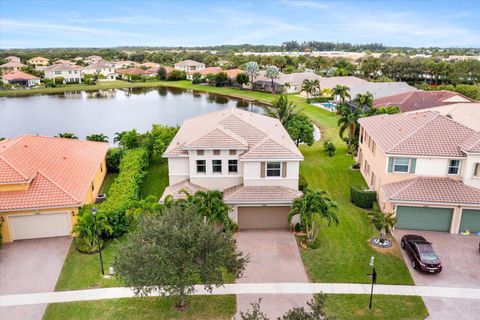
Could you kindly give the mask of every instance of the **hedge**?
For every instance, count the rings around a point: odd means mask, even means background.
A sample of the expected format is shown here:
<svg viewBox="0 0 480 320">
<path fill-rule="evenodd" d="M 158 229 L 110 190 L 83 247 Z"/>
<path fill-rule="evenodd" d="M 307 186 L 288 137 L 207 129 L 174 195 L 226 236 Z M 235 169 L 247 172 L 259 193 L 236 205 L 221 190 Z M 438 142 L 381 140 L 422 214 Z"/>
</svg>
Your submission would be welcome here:
<svg viewBox="0 0 480 320">
<path fill-rule="evenodd" d="M 351 202 L 357 206 L 361 208 L 369 209 L 372 208 L 373 204 L 376 200 L 376 193 L 375 191 L 371 191 L 365 190 L 365 188 L 357 185 L 353 185 L 350 189 L 350 194 Z"/>
</svg>

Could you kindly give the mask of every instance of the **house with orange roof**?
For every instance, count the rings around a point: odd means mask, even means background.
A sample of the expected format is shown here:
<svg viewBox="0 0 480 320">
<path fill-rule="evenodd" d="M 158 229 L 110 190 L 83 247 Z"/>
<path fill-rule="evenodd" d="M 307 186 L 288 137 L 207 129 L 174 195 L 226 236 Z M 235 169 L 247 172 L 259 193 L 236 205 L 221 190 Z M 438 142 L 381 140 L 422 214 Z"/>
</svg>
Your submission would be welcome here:
<svg viewBox="0 0 480 320">
<path fill-rule="evenodd" d="M 38 85 L 40 84 L 40 78 L 27 73 L 20 71 L 16 71 L 18 72 L 8 73 L 2 76 L 2 81 L 11 84 L 15 84 L 24 86 L 28 87 Z"/>
<path fill-rule="evenodd" d="M 73 227 L 77 220 L 79 206 L 94 203 L 106 174 L 106 166 L 105 159 L 109 144 L 105 143 L 41 136 L 25 135 L 0 141 L 0 218 L 1 230 L 4 242 L 9 242 L 17 240 L 70 235 Z"/>
<path fill-rule="evenodd" d="M 398 220 L 396 228 L 407 229 L 440 231 L 454 233 L 469 231 L 480 232 L 480 133 L 448 117 L 436 112 L 426 112 L 406 113 L 368 117 L 359 119 L 360 131 L 358 158 L 361 172 L 370 190 L 376 191 L 379 205 L 383 212 L 394 212 Z"/>
<path fill-rule="evenodd" d="M 218 190 L 223 192 L 224 201 L 231 206 L 230 218 L 239 225 L 239 229 L 256 229 L 289 228 L 288 215 L 293 200 L 302 194 L 298 191 L 299 165 L 303 156 L 282 125 L 277 119 L 235 108 L 231 108 L 188 119 L 182 125 L 162 157 L 168 158 L 169 184 L 162 195 L 161 202 L 169 195 L 176 199 L 184 197 L 183 189 L 190 193 L 207 190 Z"/>
<path fill-rule="evenodd" d="M 28 60 L 27 63 L 34 66 L 47 66 L 49 62 L 49 59 L 44 57 L 38 56 L 39 57 L 35 57 Z"/>
<path fill-rule="evenodd" d="M 6 63 L 1 65 L 0 64 L 0 68 L 4 73 L 15 72 L 19 71 L 21 68 L 25 67 L 25 65 L 18 61 L 10 61 Z"/>
</svg>

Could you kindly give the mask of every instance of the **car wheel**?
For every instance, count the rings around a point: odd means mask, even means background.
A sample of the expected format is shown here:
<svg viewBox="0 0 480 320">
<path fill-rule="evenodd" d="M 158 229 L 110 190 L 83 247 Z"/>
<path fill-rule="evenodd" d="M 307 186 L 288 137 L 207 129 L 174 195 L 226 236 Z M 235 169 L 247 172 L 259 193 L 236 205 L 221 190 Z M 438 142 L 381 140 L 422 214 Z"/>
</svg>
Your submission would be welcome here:
<svg viewBox="0 0 480 320">
<path fill-rule="evenodd" d="M 401 248 L 403 248 L 404 250 L 405 246 L 405 243 L 402 239 L 401 244 Z"/>
<path fill-rule="evenodd" d="M 412 268 L 415 269 L 416 269 L 416 264 L 415 260 L 412 260 Z"/>
</svg>

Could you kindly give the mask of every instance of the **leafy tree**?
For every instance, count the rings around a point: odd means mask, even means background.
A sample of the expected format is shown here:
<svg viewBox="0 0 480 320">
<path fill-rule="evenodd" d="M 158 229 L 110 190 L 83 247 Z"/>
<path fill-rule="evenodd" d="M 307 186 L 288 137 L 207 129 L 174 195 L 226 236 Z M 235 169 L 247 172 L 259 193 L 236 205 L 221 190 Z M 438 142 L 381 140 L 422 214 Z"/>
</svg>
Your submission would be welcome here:
<svg viewBox="0 0 480 320">
<path fill-rule="evenodd" d="M 221 86 L 228 82 L 228 75 L 224 72 L 220 72 L 215 75 L 215 82 L 216 86 Z"/>
<path fill-rule="evenodd" d="M 98 82 L 100 79 L 104 79 L 106 78 L 102 73 L 96 72 L 93 74 L 92 81 L 96 84 L 98 84 Z"/>
<path fill-rule="evenodd" d="M 168 75 L 167 74 L 166 68 L 162 67 L 160 67 L 157 72 L 157 76 L 156 74 L 158 80 L 166 80 Z"/>
<path fill-rule="evenodd" d="M 54 79 L 54 83 L 57 84 L 63 84 L 65 80 L 65 78 L 63 77 L 55 77 Z"/>
<path fill-rule="evenodd" d="M 369 109 L 373 108 L 373 102 L 374 98 L 372 93 L 368 92 L 364 94 L 357 94 L 355 98 L 354 97 L 354 101 L 357 105 L 357 108 L 364 111 L 368 111 Z"/>
<path fill-rule="evenodd" d="M 121 161 L 125 152 L 125 150 L 121 148 L 110 148 L 107 153 L 106 161 L 107 169 L 108 172 L 119 172 L 119 169 Z"/>
<path fill-rule="evenodd" d="M 313 80 L 305 79 L 302 83 L 302 85 L 301 90 L 306 92 L 307 98 L 307 103 L 309 103 L 309 97 L 314 95 L 321 90 L 320 85 L 320 83 L 318 79 Z"/>
<path fill-rule="evenodd" d="M 202 82 L 202 75 L 199 73 L 197 72 L 193 74 L 192 78 L 192 82 L 193 84 L 197 84 Z"/>
<path fill-rule="evenodd" d="M 379 242 L 384 244 L 385 238 L 385 233 L 390 234 L 397 222 L 397 220 L 394 213 L 382 213 L 379 208 L 375 202 L 372 211 L 367 214 L 371 222 L 375 227 L 379 233 Z"/>
<path fill-rule="evenodd" d="M 253 61 L 252 61 L 245 63 L 245 71 L 250 77 L 250 81 L 252 84 L 253 87 L 253 83 L 256 76 L 258 76 L 260 69 L 258 63 Z"/>
<path fill-rule="evenodd" d="M 109 141 L 108 136 L 105 135 L 100 133 L 101 134 L 96 134 L 88 135 L 86 138 L 86 140 L 90 141 L 103 142 L 107 142 Z"/>
<path fill-rule="evenodd" d="M 285 127 L 290 136 L 295 142 L 297 146 L 301 143 L 305 143 L 310 147 L 314 142 L 314 128 L 313 124 L 307 116 L 302 113 L 294 113 L 291 117 L 286 123 Z"/>
<path fill-rule="evenodd" d="M 136 129 L 131 130 L 123 132 L 122 133 L 120 140 L 118 141 L 118 145 L 127 149 L 132 149 L 140 147 L 142 143 L 142 139 L 141 134 L 136 131 Z"/>
<path fill-rule="evenodd" d="M 345 104 L 347 98 L 349 99 L 351 98 L 349 93 L 350 89 L 349 87 L 342 85 L 336 85 L 332 90 L 332 95 L 335 97 L 339 97 L 339 98 L 341 104 Z"/>
<path fill-rule="evenodd" d="M 180 70 L 177 70 L 175 69 L 171 71 L 168 76 L 168 80 L 172 81 L 185 80 L 186 78 L 186 74 L 184 71 Z"/>
<path fill-rule="evenodd" d="M 123 131 L 121 132 L 116 132 L 114 136 L 114 140 L 113 140 L 116 144 L 120 142 L 123 136 L 127 131 Z"/>
<path fill-rule="evenodd" d="M 67 132 L 65 133 L 61 133 L 57 134 L 56 138 L 57 137 L 61 138 L 74 139 L 78 139 L 78 137 L 73 133 Z"/>
<path fill-rule="evenodd" d="M 336 149 L 335 145 L 330 141 L 325 141 L 324 144 L 324 150 L 328 155 L 329 157 L 333 157 L 335 153 Z"/>
<path fill-rule="evenodd" d="M 165 151 L 168 146 L 175 136 L 179 129 L 178 127 L 172 127 L 159 124 L 153 124 L 151 129 L 149 133 L 149 138 L 153 146 L 153 150 L 157 155 L 161 156 Z"/>
<path fill-rule="evenodd" d="M 275 118 L 277 118 L 284 126 L 288 122 L 294 113 L 297 106 L 293 102 L 288 100 L 288 95 L 281 95 L 273 101 L 272 106 L 266 106 L 265 108 L 266 114 Z"/>
<path fill-rule="evenodd" d="M 261 311 L 261 306 L 260 308 L 261 300 L 263 299 L 259 298 L 258 302 L 251 303 L 252 308 L 251 312 L 250 310 L 246 312 L 240 311 L 240 318 L 243 320 L 269 320 L 269 319 L 266 314 Z"/>
<path fill-rule="evenodd" d="M 376 58 L 369 56 L 371 57 L 368 57 L 362 61 L 360 66 L 360 70 L 366 78 L 376 78 L 380 70 L 381 65 L 380 63 L 380 59 Z"/>
<path fill-rule="evenodd" d="M 237 84 L 243 89 L 243 86 L 249 82 L 249 76 L 245 73 L 242 72 L 242 73 L 237 74 L 236 79 Z"/>
<path fill-rule="evenodd" d="M 355 137 L 358 126 L 359 128 L 358 120 L 362 114 L 361 108 L 358 108 L 353 111 L 346 105 L 341 111 L 341 116 L 338 122 L 338 126 L 340 126 L 339 134 L 340 138 L 343 138 L 346 131 L 348 132 L 348 137 L 347 144 L 349 152 L 353 152 L 353 144 Z"/>
<path fill-rule="evenodd" d="M 271 88 L 273 94 L 275 92 L 274 83 L 274 79 L 277 79 L 279 76 L 280 72 L 278 67 L 274 66 L 268 66 L 266 69 L 266 73 L 265 73 L 267 78 L 271 79 Z"/>
<path fill-rule="evenodd" d="M 137 228 L 127 236 L 127 241 L 119 245 L 119 250 L 114 264 L 118 275 L 124 280 L 126 285 L 134 288 L 136 294 L 147 295 L 156 291 L 178 298 L 177 307 L 183 310 L 188 307 L 188 295 L 194 291 L 194 285 L 201 283 L 209 292 L 215 287 L 221 286 L 224 282 L 223 275 L 224 270 L 234 274 L 236 278 L 240 277 L 244 271 L 247 260 L 242 253 L 236 251 L 235 239 L 231 233 L 217 232 L 211 224 L 205 224 L 196 207 L 184 208 L 176 206 L 166 209 L 163 215 L 140 215 Z"/>
<path fill-rule="evenodd" d="M 302 196 L 294 200 L 288 218 L 290 222 L 294 216 L 299 215 L 300 217 L 300 221 L 307 235 L 307 240 L 310 245 L 314 243 L 318 236 L 320 229 L 320 219 L 326 219 L 329 226 L 333 223 L 339 224 L 339 220 L 336 214 L 338 207 L 336 203 L 328 197 L 327 193 L 323 191 L 314 191 L 307 188 Z"/>
</svg>

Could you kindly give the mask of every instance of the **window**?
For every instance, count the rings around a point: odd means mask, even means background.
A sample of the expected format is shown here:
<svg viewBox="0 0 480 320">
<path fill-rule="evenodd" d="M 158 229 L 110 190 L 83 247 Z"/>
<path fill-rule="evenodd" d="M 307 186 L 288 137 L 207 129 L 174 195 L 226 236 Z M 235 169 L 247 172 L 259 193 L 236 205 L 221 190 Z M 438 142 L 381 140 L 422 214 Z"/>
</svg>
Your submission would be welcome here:
<svg viewBox="0 0 480 320">
<path fill-rule="evenodd" d="M 213 150 L 213 155 L 220 155 L 220 150 Z"/>
<path fill-rule="evenodd" d="M 221 173 L 222 171 L 222 160 L 212 160 L 212 171 L 215 173 Z"/>
<path fill-rule="evenodd" d="M 93 192 L 95 189 L 94 183 L 92 181 L 91 186 L 91 191 Z"/>
<path fill-rule="evenodd" d="M 448 174 L 451 175 L 457 175 L 459 174 L 460 160 L 450 160 L 448 170 Z"/>
<path fill-rule="evenodd" d="M 228 160 L 228 172 L 231 173 L 237 173 L 238 171 L 238 161 L 236 160 Z"/>
<path fill-rule="evenodd" d="M 197 150 L 196 152 L 198 156 L 203 156 L 204 154 L 204 150 Z"/>
<path fill-rule="evenodd" d="M 266 172 L 266 176 L 269 177 L 280 177 L 281 171 L 281 163 L 279 162 L 267 162 Z"/>
<path fill-rule="evenodd" d="M 394 162 L 393 171 L 395 172 L 408 173 L 409 171 L 409 158 L 394 158 Z"/>
<path fill-rule="evenodd" d="M 476 178 L 480 178 L 480 163 L 475 163 L 474 166 L 474 171 L 473 176 Z"/>
<path fill-rule="evenodd" d="M 236 155 L 236 150 L 229 150 L 229 155 Z"/>
<path fill-rule="evenodd" d="M 55 73 L 54 71 L 55 75 L 60 75 L 61 73 L 61 71 L 55 71 Z"/>
<path fill-rule="evenodd" d="M 100 172 L 103 172 L 103 164 L 100 164 Z"/>
<path fill-rule="evenodd" d="M 204 160 L 197 160 L 196 163 L 197 169 L 197 173 L 205 173 L 206 171 L 206 161 Z"/>
</svg>

